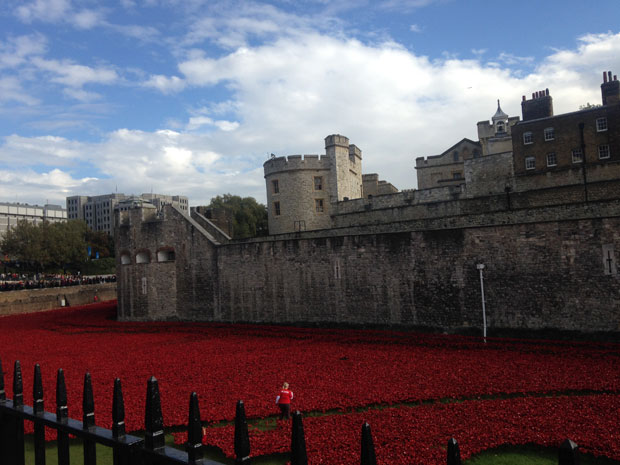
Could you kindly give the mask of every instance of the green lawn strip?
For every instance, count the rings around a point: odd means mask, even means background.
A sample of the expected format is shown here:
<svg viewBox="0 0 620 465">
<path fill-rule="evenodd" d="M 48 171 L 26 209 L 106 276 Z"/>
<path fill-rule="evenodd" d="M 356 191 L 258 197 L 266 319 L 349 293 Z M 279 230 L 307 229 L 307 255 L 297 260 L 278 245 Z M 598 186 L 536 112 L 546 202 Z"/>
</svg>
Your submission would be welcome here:
<svg viewBox="0 0 620 465">
<path fill-rule="evenodd" d="M 252 458 L 252 463 L 256 465 L 284 465 L 288 460 L 288 455 L 284 454 L 274 454 L 276 455 Z M 81 439 L 70 439 L 70 464 L 79 464 L 83 463 L 83 443 Z M 113 452 L 112 448 L 97 444 L 96 447 L 97 465 L 113 465 Z M 222 451 L 215 447 L 204 447 L 204 457 L 228 465 L 234 465 L 234 459 L 226 458 Z M 45 444 L 46 452 L 46 465 L 58 465 L 57 448 L 57 441 L 50 441 Z M 35 463 L 34 458 L 34 438 L 32 434 L 25 437 L 25 461 L 26 465 L 31 465 Z M 185 449 L 181 446 L 175 445 L 173 436 L 170 434 L 166 434 L 166 445 L 181 450 Z"/>
<path fill-rule="evenodd" d="M 558 465 L 558 450 L 530 444 L 519 446 L 507 445 L 482 452 L 465 461 L 464 465 Z M 284 465 L 288 460 L 288 454 L 275 454 L 270 456 L 252 457 L 252 464 L 257 465 Z M 83 463 L 83 456 L 82 441 L 78 439 L 71 439 L 70 444 L 70 460 L 72 464 Z M 219 449 L 212 447 L 205 447 L 205 454 L 206 458 L 228 465 L 234 465 L 234 460 L 226 457 Z M 581 454 L 580 459 L 581 465 L 619 465 L 620 462 L 605 458 Z M 102 465 L 113 465 L 112 449 L 108 447 L 97 445 L 97 464 Z M 56 441 L 46 443 L 46 465 L 57 465 L 57 456 Z M 26 465 L 34 464 L 34 442 L 32 434 L 25 437 Z M 174 446 L 172 435 L 166 435 L 166 445 L 182 450 L 182 447 Z"/>
<path fill-rule="evenodd" d="M 558 461 L 558 450 L 553 448 L 548 448 L 532 444 L 518 446 L 510 445 L 501 446 L 497 448 L 481 452 L 463 463 L 467 465 L 557 465 Z M 580 465 L 618 465 L 620 462 L 602 457 L 596 457 L 586 454 L 580 454 Z"/>
<path fill-rule="evenodd" d="M 618 395 L 620 391 L 606 390 L 599 391 L 593 390 L 566 390 L 564 391 L 557 391 L 539 392 L 535 391 L 527 392 L 493 394 L 479 395 L 463 397 L 450 397 L 434 399 L 427 399 L 408 402 L 386 403 L 371 404 L 367 405 L 343 409 L 318 410 L 303 412 L 304 417 L 318 417 L 336 415 L 346 415 L 352 413 L 361 413 L 372 410 L 377 410 L 405 408 L 412 408 L 424 405 L 459 403 L 470 401 L 535 397 L 543 398 L 581 396 L 586 396 L 607 394 Z M 275 415 L 258 418 L 248 418 L 247 422 L 250 429 L 256 429 L 260 431 L 267 431 L 276 429 L 277 425 L 276 420 L 279 416 Z M 213 428 L 222 427 L 234 424 L 234 420 L 232 421 L 223 420 L 214 423 L 204 424 L 204 426 Z M 187 427 L 181 426 L 177 426 L 166 429 L 172 432 L 184 432 Z"/>
</svg>

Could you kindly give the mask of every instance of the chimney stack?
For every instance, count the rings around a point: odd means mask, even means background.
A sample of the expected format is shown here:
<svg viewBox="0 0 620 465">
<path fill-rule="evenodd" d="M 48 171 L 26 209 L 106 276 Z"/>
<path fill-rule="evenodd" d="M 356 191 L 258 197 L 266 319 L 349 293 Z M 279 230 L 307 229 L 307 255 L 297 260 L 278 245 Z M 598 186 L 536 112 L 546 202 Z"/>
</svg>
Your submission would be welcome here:
<svg viewBox="0 0 620 465">
<path fill-rule="evenodd" d="M 548 88 L 547 89 L 534 92 L 531 100 L 527 100 L 523 95 L 521 104 L 522 108 L 522 117 L 523 121 L 544 118 L 553 116 L 553 101 Z"/>
<path fill-rule="evenodd" d="M 603 78 L 604 77 L 603 83 L 601 85 L 602 102 L 603 106 L 616 104 L 620 103 L 620 83 L 617 79 L 617 75 L 612 75 L 612 71 L 604 72 Z"/>
</svg>

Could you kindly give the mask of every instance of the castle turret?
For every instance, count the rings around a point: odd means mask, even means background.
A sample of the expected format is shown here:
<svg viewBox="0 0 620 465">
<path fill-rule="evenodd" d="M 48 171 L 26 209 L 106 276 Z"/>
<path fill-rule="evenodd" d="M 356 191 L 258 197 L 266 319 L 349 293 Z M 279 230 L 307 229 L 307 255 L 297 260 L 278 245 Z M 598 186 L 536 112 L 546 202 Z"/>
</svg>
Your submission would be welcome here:
<svg viewBox="0 0 620 465">
<path fill-rule="evenodd" d="M 287 157 L 271 157 L 264 165 L 267 193 L 269 234 L 277 234 L 329 228 L 331 224 L 330 210 L 332 202 L 362 197 L 361 150 L 354 145 L 350 145 L 347 137 L 340 135 L 332 135 L 325 138 L 326 156 L 312 155 L 291 155 Z"/>
<path fill-rule="evenodd" d="M 325 137 L 325 142 L 326 154 L 331 161 L 330 184 L 330 200 L 333 202 L 362 197 L 362 165 L 361 167 L 362 154 L 360 149 L 354 145 L 350 145 L 347 137 L 337 134 Z"/>
<path fill-rule="evenodd" d="M 608 71 L 603 73 L 603 82 L 601 86 L 602 99 L 602 103 L 604 106 L 609 105 L 616 104 L 620 102 L 620 81 L 618 81 L 617 77 L 618 76 L 614 75 L 612 80 L 612 72 Z"/>
<path fill-rule="evenodd" d="M 545 90 L 534 92 L 531 100 L 526 100 L 526 96 L 523 96 L 521 105 L 522 107 L 522 119 L 525 121 L 544 118 L 553 116 L 553 100 L 549 93 L 549 89 L 545 89 Z"/>
</svg>

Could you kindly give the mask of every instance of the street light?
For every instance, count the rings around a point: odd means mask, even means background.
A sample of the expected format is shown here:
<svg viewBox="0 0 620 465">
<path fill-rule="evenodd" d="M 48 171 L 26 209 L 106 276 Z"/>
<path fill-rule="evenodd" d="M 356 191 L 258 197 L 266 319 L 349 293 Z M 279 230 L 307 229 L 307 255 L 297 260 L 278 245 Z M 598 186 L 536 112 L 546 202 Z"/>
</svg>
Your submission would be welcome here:
<svg viewBox="0 0 620 465">
<path fill-rule="evenodd" d="M 483 321 L 483 333 L 484 343 L 486 343 L 487 328 L 486 321 L 485 297 L 484 288 L 483 271 L 486 265 L 482 264 L 477 264 L 476 267 L 479 271 L 480 278 L 481 294 L 482 305 Z"/>
</svg>

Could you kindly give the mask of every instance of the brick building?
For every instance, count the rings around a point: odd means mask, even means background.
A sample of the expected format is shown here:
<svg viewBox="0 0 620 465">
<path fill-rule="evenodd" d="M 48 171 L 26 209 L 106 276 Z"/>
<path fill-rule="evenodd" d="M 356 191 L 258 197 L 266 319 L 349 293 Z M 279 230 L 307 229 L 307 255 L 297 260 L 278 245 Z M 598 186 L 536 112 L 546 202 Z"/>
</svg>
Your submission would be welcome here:
<svg viewBox="0 0 620 465">
<path fill-rule="evenodd" d="M 553 100 L 548 89 L 534 93 L 529 101 L 524 96 L 521 104 L 523 119 L 513 127 L 512 135 L 515 182 L 520 190 L 613 179 L 620 177 L 620 84 L 616 76 L 612 77 L 611 72 L 606 72 L 601 86 L 602 96 L 602 105 L 559 115 L 553 114 Z"/>
</svg>

